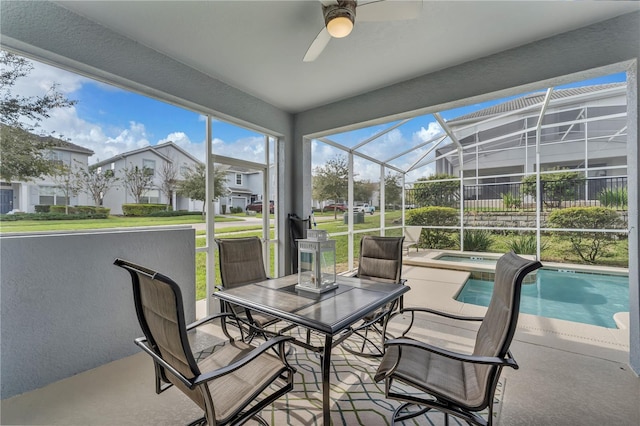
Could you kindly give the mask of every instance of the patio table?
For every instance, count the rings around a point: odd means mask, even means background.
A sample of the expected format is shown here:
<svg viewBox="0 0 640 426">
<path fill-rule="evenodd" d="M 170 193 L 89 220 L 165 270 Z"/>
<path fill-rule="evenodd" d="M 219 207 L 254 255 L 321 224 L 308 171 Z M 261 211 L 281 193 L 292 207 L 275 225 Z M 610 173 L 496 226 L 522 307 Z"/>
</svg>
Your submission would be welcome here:
<svg viewBox="0 0 640 426">
<path fill-rule="evenodd" d="M 216 292 L 214 296 L 222 300 L 240 305 L 250 309 L 277 317 L 294 325 L 307 328 L 307 336 L 305 340 L 295 339 L 293 343 L 306 349 L 320 353 L 322 380 L 323 425 L 330 425 L 330 381 L 331 349 L 353 334 L 351 326 L 373 311 L 389 302 L 398 299 L 401 295 L 410 290 L 408 286 L 378 282 L 352 277 L 337 277 L 338 288 L 321 294 L 294 289 L 297 282 L 297 274 L 268 280 Z M 311 330 L 324 335 L 324 344 L 317 346 L 311 345 L 310 334 Z"/>
</svg>

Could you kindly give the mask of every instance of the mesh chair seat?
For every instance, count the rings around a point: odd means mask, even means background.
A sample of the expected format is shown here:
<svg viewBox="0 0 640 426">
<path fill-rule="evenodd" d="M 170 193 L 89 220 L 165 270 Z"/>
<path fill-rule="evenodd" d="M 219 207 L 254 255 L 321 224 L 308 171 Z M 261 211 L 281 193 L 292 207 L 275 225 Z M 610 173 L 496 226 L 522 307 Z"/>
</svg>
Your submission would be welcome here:
<svg viewBox="0 0 640 426">
<path fill-rule="evenodd" d="M 401 352 L 396 346 L 388 348 L 373 380 L 379 381 L 397 365 L 397 369 L 393 373 L 396 378 L 419 388 L 428 388 L 430 393 L 437 394 L 445 398 L 455 400 L 461 405 L 468 409 L 475 409 L 480 410 L 485 408 L 484 394 L 478 379 L 476 369 L 471 363 L 467 363 L 423 350 L 415 347 L 403 347 Z"/>
<path fill-rule="evenodd" d="M 257 389 L 262 389 L 275 380 L 281 374 L 282 364 L 278 358 L 270 353 L 264 353 L 250 363 L 230 374 L 208 383 L 212 398 L 215 402 L 216 416 L 218 422 L 223 423 L 242 408 L 248 395 L 255 393 Z M 226 344 L 221 350 L 217 350 L 211 355 L 197 363 L 201 371 L 210 371 L 225 367 L 233 362 L 246 356 L 255 348 L 241 341 L 235 341 Z"/>
</svg>

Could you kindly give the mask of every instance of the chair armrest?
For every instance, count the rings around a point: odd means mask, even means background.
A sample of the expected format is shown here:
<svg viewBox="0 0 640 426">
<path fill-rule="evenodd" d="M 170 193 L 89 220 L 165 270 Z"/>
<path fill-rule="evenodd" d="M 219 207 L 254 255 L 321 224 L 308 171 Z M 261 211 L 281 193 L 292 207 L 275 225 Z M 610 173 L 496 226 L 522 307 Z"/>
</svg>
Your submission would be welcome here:
<svg viewBox="0 0 640 426">
<path fill-rule="evenodd" d="M 384 345 L 386 348 L 390 346 L 408 346 L 413 347 L 449 358 L 465 362 L 483 364 L 502 366 L 507 366 L 518 370 L 519 366 L 508 351 L 507 358 L 479 356 L 459 353 L 451 351 L 409 338 L 400 338 L 386 341 Z"/>
<path fill-rule="evenodd" d="M 188 331 L 194 328 L 196 328 L 204 324 L 219 318 L 226 317 L 232 317 L 233 315 L 229 313 L 218 313 L 202 319 L 192 323 L 186 326 L 186 330 Z"/>
<path fill-rule="evenodd" d="M 284 364 L 291 368 L 284 357 L 284 343 L 295 339 L 291 336 L 278 336 L 263 343 L 254 349 L 242 358 L 224 367 L 200 375 L 194 378 L 191 387 L 192 388 L 199 384 L 212 380 L 231 373 L 249 363 L 263 353 L 275 346 L 278 345 L 280 346 L 278 353 L 282 355 L 280 357 Z"/>
<path fill-rule="evenodd" d="M 482 321 L 485 317 L 473 317 L 463 316 L 452 314 L 445 312 L 435 310 L 428 308 L 407 308 L 398 313 L 408 312 L 423 312 L 445 317 L 458 320 L 473 321 Z"/>
</svg>

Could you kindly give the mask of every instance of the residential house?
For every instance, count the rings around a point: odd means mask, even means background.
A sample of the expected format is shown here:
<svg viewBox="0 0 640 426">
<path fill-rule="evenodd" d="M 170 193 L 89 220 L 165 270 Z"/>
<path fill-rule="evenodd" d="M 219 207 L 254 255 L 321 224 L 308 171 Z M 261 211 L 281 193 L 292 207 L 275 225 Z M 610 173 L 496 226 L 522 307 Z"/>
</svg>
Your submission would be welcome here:
<svg viewBox="0 0 640 426">
<path fill-rule="evenodd" d="M 133 167 L 146 168 L 153 174 L 153 183 L 142 196 L 141 203 L 156 203 L 163 204 L 168 202 L 175 210 L 202 211 L 202 202 L 180 196 L 176 191 L 172 194 L 171 199 L 167 200 L 167 196 L 159 189 L 162 181 L 163 167 L 173 167 L 178 180 L 182 179 L 186 171 L 202 162 L 174 143 L 168 142 L 153 146 L 149 146 L 120 154 L 92 165 L 101 168 L 102 171 L 113 170 L 115 176 L 121 178 L 110 191 L 104 197 L 103 205 L 110 208 L 112 214 L 122 214 L 122 204 L 135 203 L 135 200 L 126 188 L 122 179 L 124 175 L 124 169 Z"/>
<path fill-rule="evenodd" d="M 262 173 L 252 170 L 235 166 L 230 166 L 227 170 L 226 182 L 227 194 L 219 199 L 218 203 L 226 206 L 226 212 L 229 212 L 231 207 L 245 209 L 247 205 L 253 202 L 257 202 L 262 201 L 263 188 L 262 181 Z"/>
<path fill-rule="evenodd" d="M 553 90 L 541 121 L 540 152 L 541 171 L 564 169 L 584 170 L 590 182 L 587 194 L 592 199 L 607 183 L 607 177 L 625 177 L 627 173 L 627 84 L 624 82 Z M 436 172 L 458 176 L 461 162 L 466 185 L 490 185 L 478 188 L 479 198 L 497 198 L 503 190 L 493 184 L 519 182 L 525 173 L 534 173 L 536 161 L 536 129 L 546 92 L 537 92 L 449 120 L 447 124 L 462 147 L 462 158 L 453 143 L 437 149 Z"/>
<path fill-rule="evenodd" d="M 82 192 L 72 196 L 68 200 L 58 182 L 51 176 L 42 176 L 32 181 L 26 182 L 0 182 L 0 214 L 5 214 L 11 211 L 34 213 L 36 205 L 89 205 L 93 204 L 91 197 Z M 50 136 L 31 135 L 36 138 L 41 138 L 53 146 L 46 154 L 50 159 L 72 168 L 74 170 L 82 169 L 87 170 L 89 157 L 94 154 L 93 150 Z"/>
</svg>

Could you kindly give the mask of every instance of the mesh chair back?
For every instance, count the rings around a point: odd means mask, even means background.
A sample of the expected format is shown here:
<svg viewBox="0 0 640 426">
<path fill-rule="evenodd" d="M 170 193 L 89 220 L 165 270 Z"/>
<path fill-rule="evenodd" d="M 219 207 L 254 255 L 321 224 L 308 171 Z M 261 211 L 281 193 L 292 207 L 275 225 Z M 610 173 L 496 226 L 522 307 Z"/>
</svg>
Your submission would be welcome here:
<svg viewBox="0 0 640 426">
<path fill-rule="evenodd" d="M 402 272 L 402 249 L 404 237 L 363 236 L 360 245 L 360 251 L 358 271 L 357 276 L 361 278 L 368 278 L 383 282 L 400 283 Z"/>
<path fill-rule="evenodd" d="M 117 258 L 115 264 L 129 271 L 132 279 L 135 308 L 140 325 L 145 336 L 153 350 L 170 365 L 187 378 L 190 379 L 201 373 L 191 351 L 187 337 L 182 298 L 179 286 L 170 278 L 151 270 Z M 164 374 L 174 385 L 178 387 L 203 409 L 205 409 L 205 401 L 202 388 L 189 389 L 172 374 Z"/>
<path fill-rule="evenodd" d="M 266 274 L 264 265 L 261 240 L 257 237 L 247 237 L 249 238 L 226 239 L 216 239 L 219 251 L 219 262 L 222 285 L 227 289 L 250 283 L 263 281 L 268 278 Z"/>
<path fill-rule="evenodd" d="M 519 311 L 522 281 L 526 275 L 542 266 L 539 261 L 533 261 L 517 256 L 513 251 L 502 256 L 498 261 L 496 267 L 493 293 L 485 316 L 477 334 L 473 355 L 482 356 L 493 356 L 504 357 L 507 353 L 515 332 Z M 481 389 L 488 388 L 487 385 L 497 371 L 496 367 L 486 365 L 474 364 Z"/>
</svg>

